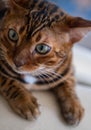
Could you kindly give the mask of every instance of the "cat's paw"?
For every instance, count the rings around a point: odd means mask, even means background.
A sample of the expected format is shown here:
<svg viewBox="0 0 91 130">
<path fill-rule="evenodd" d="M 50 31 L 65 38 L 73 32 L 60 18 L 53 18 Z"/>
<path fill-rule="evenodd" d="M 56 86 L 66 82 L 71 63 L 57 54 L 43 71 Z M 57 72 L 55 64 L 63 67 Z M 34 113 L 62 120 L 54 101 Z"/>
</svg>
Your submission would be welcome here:
<svg viewBox="0 0 91 130">
<path fill-rule="evenodd" d="M 80 101 L 73 101 L 69 100 L 67 101 L 62 104 L 61 111 L 65 121 L 66 121 L 66 123 L 70 125 L 77 126 L 81 120 L 84 114 L 84 110 L 80 103 L 78 102 Z"/>
<path fill-rule="evenodd" d="M 25 95 L 24 96 L 24 97 L 14 100 L 16 101 L 9 102 L 9 103 L 15 112 L 17 113 L 22 117 L 28 120 L 32 120 L 37 118 L 39 116 L 40 112 L 38 106 L 38 104 L 36 98 L 32 96 L 29 94 Z"/>
</svg>

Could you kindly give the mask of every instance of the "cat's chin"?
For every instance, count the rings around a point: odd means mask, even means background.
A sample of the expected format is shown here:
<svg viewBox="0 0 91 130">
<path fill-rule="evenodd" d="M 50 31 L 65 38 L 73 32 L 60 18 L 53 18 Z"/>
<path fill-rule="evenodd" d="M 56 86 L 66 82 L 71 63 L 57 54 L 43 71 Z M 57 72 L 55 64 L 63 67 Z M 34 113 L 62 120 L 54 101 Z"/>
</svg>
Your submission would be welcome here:
<svg viewBox="0 0 91 130">
<path fill-rule="evenodd" d="M 30 84 L 34 84 L 37 80 L 38 79 L 33 76 L 31 76 L 33 75 L 29 73 L 31 72 L 25 72 L 21 71 L 23 72 L 18 72 L 18 73 L 20 76 L 26 83 Z"/>
</svg>

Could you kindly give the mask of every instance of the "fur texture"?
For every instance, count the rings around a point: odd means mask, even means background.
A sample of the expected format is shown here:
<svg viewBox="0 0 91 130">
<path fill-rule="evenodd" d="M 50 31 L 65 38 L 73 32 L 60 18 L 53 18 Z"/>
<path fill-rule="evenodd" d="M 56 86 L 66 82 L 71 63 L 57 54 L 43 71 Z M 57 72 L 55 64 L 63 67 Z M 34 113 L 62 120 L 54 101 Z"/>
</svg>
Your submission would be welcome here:
<svg viewBox="0 0 91 130">
<path fill-rule="evenodd" d="M 78 124 L 82 118 L 84 111 L 76 94 L 75 89 L 75 80 L 74 73 L 72 65 L 72 48 L 73 44 L 77 42 L 83 38 L 91 29 L 91 21 L 86 20 L 78 17 L 73 17 L 62 11 L 59 7 L 54 4 L 44 0 L 8 0 L 6 1 L 0 1 L 0 16 L 0 92 L 6 99 L 15 112 L 24 118 L 28 119 L 32 119 L 38 116 L 40 112 L 39 111 L 38 105 L 37 101 L 27 89 L 32 90 L 50 90 L 54 93 L 57 98 L 60 105 L 60 109 L 65 120 L 68 124 L 73 125 Z"/>
</svg>

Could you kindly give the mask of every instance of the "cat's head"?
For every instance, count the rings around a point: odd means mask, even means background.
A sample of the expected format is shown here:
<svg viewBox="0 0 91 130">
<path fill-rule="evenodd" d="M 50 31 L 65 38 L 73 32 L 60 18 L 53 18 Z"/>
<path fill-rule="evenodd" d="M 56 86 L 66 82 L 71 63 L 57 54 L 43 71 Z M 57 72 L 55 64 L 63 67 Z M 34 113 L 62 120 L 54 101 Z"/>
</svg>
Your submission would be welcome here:
<svg viewBox="0 0 91 130">
<path fill-rule="evenodd" d="M 66 58 L 69 57 L 71 48 L 72 48 L 73 44 L 77 42 L 83 38 L 90 30 L 91 32 L 91 22 L 78 17 L 72 17 L 68 15 L 56 6 L 46 1 L 38 0 L 32 0 L 32 2 L 29 0 L 8 0 L 8 2 L 4 3 L 5 2 L 1 2 L 2 6 L 0 6 L 0 60 L 2 59 L 6 61 L 13 69 L 19 73 L 26 73 L 39 72 L 44 69 L 54 69 L 63 63 Z M 30 8 L 28 6 L 33 7 L 29 9 Z M 35 6 L 33 5 L 35 2 Z"/>
</svg>

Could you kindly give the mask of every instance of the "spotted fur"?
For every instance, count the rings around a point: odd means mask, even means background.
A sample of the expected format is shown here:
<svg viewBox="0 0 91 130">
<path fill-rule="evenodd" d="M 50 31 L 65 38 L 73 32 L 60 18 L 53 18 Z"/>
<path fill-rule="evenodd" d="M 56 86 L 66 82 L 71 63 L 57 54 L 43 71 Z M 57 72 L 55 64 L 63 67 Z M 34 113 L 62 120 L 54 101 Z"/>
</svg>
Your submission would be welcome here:
<svg viewBox="0 0 91 130">
<path fill-rule="evenodd" d="M 8 0 L 6 1 L 0 1 L 0 92 L 6 99 L 15 112 L 21 116 L 26 119 L 32 119 L 36 117 L 40 114 L 38 104 L 36 98 L 27 90 L 51 90 L 56 96 L 60 105 L 61 111 L 64 118 L 67 123 L 71 125 L 78 124 L 82 118 L 84 111 L 76 94 L 75 89 L 75 83 L 74 70 L 72 64 L 72 48 L 73 44 L 82 39 L 84 35 L 91 31 L 91 21 L 87 20 L 77 17 L 73 17 L 69 15 L 62 10 L 55 4 L 45 0 Z M 50 48 L 46 54 L 41 54 L 36 51 L 36 46 L 40 44 L 46 45 Z M 12 28 L 15 32 L 13 37 L 17 34 L 16 40 L 10 38 L 9 33 Z"/>
</svg>

